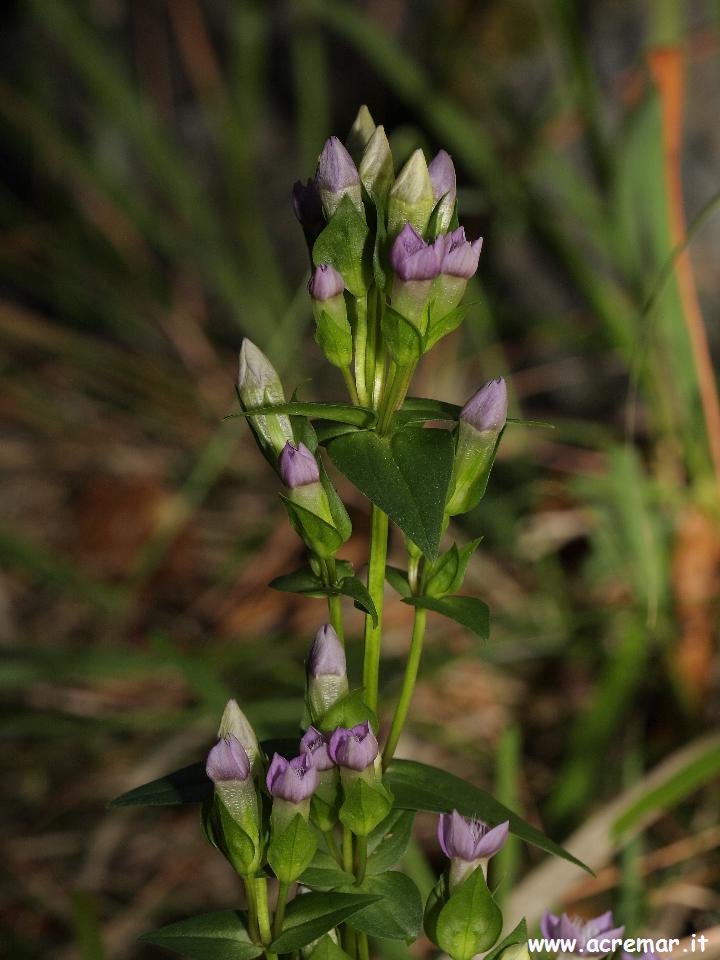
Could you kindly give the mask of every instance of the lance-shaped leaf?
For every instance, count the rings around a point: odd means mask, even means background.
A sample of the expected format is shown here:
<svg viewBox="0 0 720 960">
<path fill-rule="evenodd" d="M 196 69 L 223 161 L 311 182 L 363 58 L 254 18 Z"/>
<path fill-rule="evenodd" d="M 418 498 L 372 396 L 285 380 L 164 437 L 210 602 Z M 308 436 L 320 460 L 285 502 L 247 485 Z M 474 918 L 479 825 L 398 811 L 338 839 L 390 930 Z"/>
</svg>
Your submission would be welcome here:
<svg viewBox="0 0 720 960">
<path fill-rule="evenodd" d="M 384 438 L 365 430 L 337 438 L 328 444 L 328 453 L 335 466 L 369 499 L 385 512 L 416 545 L 432 560 L 437 554 L 441 533 L 445 500 L 452 471 L 453 453 L 452 437 L 448 431 L 407 426 Z"/>
<path fill-rule="evenodd" d="M 285 403 L 263 406 L 227 415 L 225 420 L 241 417 L 245 418 L 262 415 L 275 414 L 287 414 L 293 416 L 303 416 L 363 427 L 371 426 L 375 422 L 376 416 L 374 411 L 368 408 L 349 404 L 326 402 L 306 402 L 293 400 Z"/>
<path fill-rule="evenodd" d="M 290 953 L 318 939 L 330 930 L 379 899 L 379 895 L 364 893 L 312 892 L 298 896 L 288 905 L 282 933 L 271 945 L 270 950 L 275 953 L 282 954 Z"/>
<path fill-rule="evenodd" d="M 238 911 L 227 910 L 197 916 L 151 931 L 140 936 L 139 940 L 159 946 L 193 960 L 252 960 L 262 954 L 263 949 L 252 942 L 249 935 L 245 913 Z"/>
<path fill-rule="evenodd" d="M 426 609 L 442 615 L 456 622 L 470 630 L 483 640 L 487 640 L 489 635 L 489 608 L 484 602 L 476 598 L 463 596 L 429 597 L 425 596 L 417 597 L 403 597 L 403 602 L 409 605 Z"/>
<path fill-rule="evenodd" d="M 314 265 L 330 264 L 341 274 L 348 290 L 357 298 L 365 295 L 373 277 L 373 268 L 372 261 L 373 253 L 368 226 L 354 205 L 350 197 L 345 195 L 328 224 L 314 243 L 312 255 Z"/>
<path fill-rule="evenodd" d="M 448 813 L 455 809 L 465 817 L 481 819 L 493 825 L 508 820 L 511 832 L 522 840 L 532 844 L 547 852 L 573 863 L 590 873 L 590 869 L 565 849 L 532 826 L 485 791 L 452 774 L 431 766 L 414 761 L 395 759 L 384 776 L 395 797 L 395 805 L 405 809 L 438 813 Z"/>
<path fill-rule="evenodd" d="M 346 596 L 352 599 L 355 607 L 370 615 L 374 624 L 377 624 L 377 611 L 371 596 L 366 587 L 359 578 L 352 573 L 343 577 L 335 585 L 327 586 L 317 574 L 309 567 L 303 567 L 293 573 L 279 576 L 269 583 L 269 587 L 284 592 L 291 592 L 314 598 L 326 598 L 330 596 Z M 346 570 L 344 565 L 341 570 Z"/>
<path fill-rule="evenodd" d="M 350 926 L 371 936 L 383 939 L 411 941 L 417 938 L 422 924 L 422 901 L 418 889 L 409 877 L 399 872 L 387 872 L 376 876 L 367 877 L 357 889 L 380 895 L 378 901 L 354 915 L 348 922 Z"/>
<path fill-rule="evenodd" d="M 390 813 L 368 836 L 368 848 L 367 875 L 374 875 L 379 874 L 393 867 L 399 863 L 405 852 L 410 840 L 415 815 L 414 811 L 394 808 Z"/>
</svg>

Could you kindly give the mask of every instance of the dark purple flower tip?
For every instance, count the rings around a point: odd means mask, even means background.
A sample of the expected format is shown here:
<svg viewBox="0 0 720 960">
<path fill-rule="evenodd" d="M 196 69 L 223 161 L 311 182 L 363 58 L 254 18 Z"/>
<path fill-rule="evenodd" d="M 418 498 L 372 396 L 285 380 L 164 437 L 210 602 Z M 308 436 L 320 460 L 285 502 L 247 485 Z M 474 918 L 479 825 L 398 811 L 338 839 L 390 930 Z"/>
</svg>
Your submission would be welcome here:
<svg viewBox="0 0 720 960">
<path fill-rule="evenodd" d="M 344 649 L 334 628 L 329 624 L 325 624 L 317 632 L 308 660 L 308 671 L 311 677 L 315 678 L 329 675 L 341 677 L 346 676 L 346 658 Z"/>
<path fill-rule="evenodd" d="M 565 913 L 558 916 L 546 911 L 541 920 L 541 930 L 545 939 L 561 938 L 575 941 L 575 948 L 573 953 L 584 956 L 597 957 L 603 956 L 611 951 L 602 952 L 588 948 L 588 942 L 597 939 L 621 939 L 624 933 L 624 926 L 613 927 L 614 920 L 612 910 L 607 912 L 593 919 L 585 921 L 577 917 L 571 917 Z"/>
<path fill-rule="evenodd" d="M 331 264 L 321 264 L 316 267 L 311 276 L 308 286 L 308 290 L 312 298 L 317 301 L 326 301 L 341 294 L 344 289 L 344 281 L 342 276 Z"/>
<path fill-rule="evenodd" d="M 306 231 L 315 232 L 318 226 L 324 225 L 324 220 L 320 195 L 314 179 L 308 179 L 304 185 L 301 181 L 296 181 L 293 186 L 293 208 L 297 219 Z"/>
<path fill-rule="evenodd" d="M 347 149 L 337 137 L 333 136 L 327 140 L 319 157 L 316 175 L 316 181 L 319 192 L 324 190 L 335 195 L 348 188 L 360 183 L 359 173 Z"/>
<path fill-rule="evenodd" d="M 349 729 L 345 728 L 337 728 L 330 736 L 328 751 L 331 758 L 337 765 L 357 771 L 362 771 L 372 764 L 379 752 L 379 745 L 368 720 Z"/>
<path fill-rule="evenodd" d="M 215 783 L 230 781 L 243 781 L 247 779 L 250 773 L 250 762 L 246 752 L 241 743 L 234 735 L 231 734 L 220 739 L 214 747 L 209 752 L 206 763 L 206 774 Z"/>
<path fill-rule="evenodd" d="M 452 158 L 445 150 L 440 150 L 428 166 L 428 171 L 433 190 L 434 199 L 437 200 L 449 193 L 454 199 L 456 192 L 456 174 Z"/>
<path fill-rule="evenodd" d="M 291 489 L 316 482 L 320 479 L 318 464 L 315 458 L 308 448 L 302 442 L 296 447 L 288 441 L 279 455 L 279 469 L 281 478 L 286 487 Z"/>
<path fill-rule="evenodd" d="M 463 818 L 455 809 L 451 814 L 441 814 L 438 825 L 438 837 L 441 848 L 449 859 L 459 859 L 470 862 L 481 859 L 488 859 L 496 854 L 505 844 L 509 831 L 509 822 L 506 821 L 492 828 L 483 821 Z"/>
<path fill-rule="evenodd" d="M 466 239 L 464 228 L 460 227 L 445 237 L 446 241 L 441 264 L 441 273 L 463 279 L 470 279 L 477 270 L 483 241 L 481 237 L 471 243 Z"/>
<path fill-rule="evenodd" d="M 427 244 L 410 223 L 406 223 L 402 230 L 394 242 L 390 252 L 390 262 L 397 276 L 402 280 L 431 280 L 439 275 L 444 246 L 444 238 L 440 238 L 433 244 Z"/>
<path fill-rule="evenodd" d="M 504 378 L 500 377 L 488 382 L 469 399 L 460 412 L 460 419 L 468 423 L 479 431 L 493 430 L 498 431 L 502 429 L 505 424 L 507 415 L 507 388 Z"/>
<path fill-rule="evenodd" d="M 307 753 L 311 755 L 315 768 L 320 772 L 332 769 L 335 765 L 329 754 L 328 747 L 328 738 L 313 726 L 310 726 L 300 741 L 300 749 L 302 753 Z"/>
<path fill-rule="evenodd" d="M 319 784 L 319 775 L 311 754 L 307 752 L 303 753 L 289 761 L 275 753 L 267 773 L 266 780 L 267 789 L 272 796 L 292 803 L 299 804 L 310 797 Z"/>
</svg>

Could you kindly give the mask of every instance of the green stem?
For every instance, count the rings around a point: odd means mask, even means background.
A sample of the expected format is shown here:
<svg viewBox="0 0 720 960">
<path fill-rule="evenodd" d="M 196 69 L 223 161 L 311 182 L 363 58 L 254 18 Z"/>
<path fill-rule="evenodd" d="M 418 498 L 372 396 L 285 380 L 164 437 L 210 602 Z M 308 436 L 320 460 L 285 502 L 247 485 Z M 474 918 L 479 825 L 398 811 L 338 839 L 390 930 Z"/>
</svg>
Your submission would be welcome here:
<svg viewBox="0 0 720 960">
<path fill-rule="evenodd" d="M 357 938 L 359 960 L 369 960 L 369 947 L 367 934 L 363 933 L 358 933 Z"/>
<path fill-rule="evenodd" d="M 361 884 L 365 877 L 367 861 L 367 837 L 357 837 L 355 854 L 356 858 L 355 869 L 356 882 Z"/>
<path fill-rule="evenodd" d="M 412 363 L 406 366 L 400 367 L 393 365 L 391 379 L 380 412 L 378 426 L 378 430 L 380 434 L 386 433 L 390 425 L 393 415 L 403 402 L 416 367 L 417 363 Z"/>
<path fill-rule="evenodd" d="M 343 867 L 343 859 L 334 836 L 332 829 L 323 832 L 331 856 L 335 859 L 339 866 Z"/>
<path fill-rule="evenodd" d="M 330 621 L 340 640 L 344 645 L 344 634 L 342 620 L 342 603 L 341 596 L 327 596 L 327 599 Z M 324 583 L 328 587 L 334 586 L 337 578 L 335 559 L 331 558 L 329 559 L 320 561 Z"/>
<path fill-rule="evenodd" d="M 344 381 L 348 390 L 349 395 L 353 404 L 358 405 L 360 403 L 356 386 L 349 368 L 347 367 L 342 367 L 341 370 Z"/>
<path fill-rule="evenodd" d="M 356 935 L 354 930 L 346 924 L 343 933 L 343 948 L 348 955 L 354 960 L 356 953 Z"/>
<path fill-rule="evenodd" d="M 365 381 L 369 401 L 372 407 L 373 401 L 376 363 L 380 336 L 377 298 L 375 294 L 375 286 L 368 291 L 367 298 L 368 309 L 367 318 L 367 342 L 365 360 Z"/>
<path fill-rule="evenodd" d="M 367 299 L 363 298 L 351 298 L 351 302 L 354 306 L 354 323 L 353 327 L 355 352 L 355 382 L 360 405 L 367 406 L 369 398 L 366 383 L 366 361 L 368 332 L 367 321 Z"/>
<path fill-rule="evenodd" d="M 289 889 L 289 884 L 285 882 L 280 882 L 279 886 L 277 902 L 273 924 L 273 940 L 276 940 L 281 934 L 283 925 Z"/>
<path fill-rule="evenodd" d="M 353 874 L 353 839 L 351 831 L 348 827 L 343 826 L 342 843 L 342 849 L 343 869 L 348 873 Z"/>
<path fill-rule="evenodd" d="M 257 909 L 257 898 L 254 877 L 250 876 L 244 878 L 245 887 L 248 909 L 249 931 L 251 939 L 258 944 L 261 940 L 258 924 Z"/>
<path fill-rule="evenodd" d="M 427 615 L 427 611 L 422 608 L 416 608 L 415 612 L 411 644 L 400 696 L 393 719 L 390 732 L 384 749 L 382 765 L 385 770 L 392 759 L 405 723 L 416 683 L 423 645 Z"/>
<path fill-rule="evenodd" d="M 276 955 L 266 949 L 272 941 L 272 935 L 267 890 L 267 880 L 263 877 L 259 877 L 254 879 L 257 903 L 257 914 L 260 937 L 263 944 L 266 948 L 265 953 L 267 960 L 275 960 Z"/>
<path fill-rule="evenodd" d="M 363 680 L 366 704 L 373 712 L 377 709 L 384 587 L 387 552 L 388 530 L 388 516 L 373 503 L 371 513 L 371 532 L 367 587 L 377 611 L 377 625 L 375 626 L 370 615 L 366 615 L 364 637 L 364 659 Z"/>
</svg>

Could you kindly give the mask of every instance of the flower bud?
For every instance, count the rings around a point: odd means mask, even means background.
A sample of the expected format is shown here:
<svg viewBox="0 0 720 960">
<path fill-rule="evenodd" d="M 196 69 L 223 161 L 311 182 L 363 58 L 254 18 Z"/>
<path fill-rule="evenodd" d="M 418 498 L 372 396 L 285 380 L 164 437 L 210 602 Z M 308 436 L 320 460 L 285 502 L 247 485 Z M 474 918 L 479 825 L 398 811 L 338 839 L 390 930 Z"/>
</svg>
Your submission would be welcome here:
<svg viewBox="0 0 720 960">
<path fill-rule="evenodd" d="M 367 106 L 363 103 L 360 107 L 346 139 L 345 145 L 353 160 L 357 163 L 362 156 L 363 152 L 371 138 L 375 132 L 376 126 L 371 114 Z"/>
<path fill-rule="evenodd" d="M 330 624 L 325 624 L 317 633 L 308 659 L 307 670 L 307 696 L 310 713 L 316 719 L 320 719 L 335 702 L 348 693 L 345 652 L 336 632 Z"/>
<path fill-rule="evenodd" d="M 455 207 L 456 197 L 456 175 L 454 166 L 451 156 L 444 150 L 440 150 L 428 166 L 428 171 L 432 186 L 433 196 L 436 203 L 436 215 L 435 219 L 436 227 L 438 233 L 447 231 L 451 223 Z"/>
<path fill-rule="evenodd" d="M 466 239 L 464 228 L 460 227 L 446 236 L 440 268 L 440 275 L 433 287 L 434 311 L 433 316 L 437 319 L 442 318 L 459 304 L 465 292 L 468 280 L 474 275 L 477 270 L 483 239 L 479 238 L 471 243 Z"/>
<path fill-rule="evenodd" d="M 330 363 L 341 368 L 347 367 L 352 363 L 353 351 L 352 332 L 348 319 L 344 292 L 344 283 L 342 275 L 329 264 L 319 264 L 312 273 L 308 286 L 316 324 L 315 339 Z"/>
<path fill-rule="evenodd" d="M 487 876 L 487 863 L 505 844 L 509 831 L 509 821 L 492 828 L 481 820 L 466 819 L 455 810 L 450 814 L 442 814 L 439 819 L 438 828 L 438 839 L 443 852 L 451 860 L 450 877 L 450 891 L 454 890 L 463 880 L 479 866 L 482 866 L 484 875 Z"/>
<path fill-rule="evenodd" d="M 345 195 L 349 195 L 358 212 L 365 216 L 362 202 L 360 178 L 356 167 L 350 155 L 338 138 L 333 136 L 328 139 L 319 158 L 316 176 L 316 182 L 325 215 L 330 219 Z"/>
<path fill-rule="evenodd" d="M 448 500 L 445 509 L 446 516 L 452 516 L 467 512 L 475 507 L 484 494 L 488 476 L 494 457 L 499 436 L 505 425 L 507 413 L 507 388 L 503 378 L 498 378 L 485 384 L 461 409 L 457 431 L 455 456 Z"/>
<path fill-rule="evenodd" d="M 291 523 L 298 534 L 304 541 L 312 553 L 319 557 L 326 558 L 334 556 L 337 550 L 348 534 L 343 538 L 335 523 L 326 491 L 320 478 L 319 465 L 311 452 L 302 442 L 296 447 L 289 442 L 282 451 L 278 463 L 281 478 L 289 491 L 286 500 Z M 301 511 L 293 510 L 292 504 L 299 506 Z M 319 525 L 314 518 L 323 522 Z"/>
<path fill-rule="evenodd" d="M 602 951 L 597 948 L 596 940 L 601 939 L 606 940 L 621 939 L 625 930 L 624 926 L 614 927 L 613 912 L 609 911 L 593 919 L 585 921 L 577 917 L 570 917 L 567 913 L 557 916 L 546 910 L 541 919 L 540 925 L 544 939 L 562 939 L 575 945 L 571 953 L 561 953 L 559 957 L 581 956 L 595 958 L 607 956 L 611 951 Z"/>
<path fill-rule="evenodd" d="M 298 812 L 306 822 L 309 817 L 310 799 L 319 783 L 319 774 L 314 765 L 312 755 L 305 752 L 289 761 L 275 752 L 266 777 L 266 787 L 273 798 L 272 819 L 273 832 L 281 833 Z"/>
<path fill-rule="evenodd" d="M 250 771 L 253 772 L 260 756 L 260 749 L 256 734 L 244 713 L 240 708 L 235 699 L 230 699 L 227 703 L 221 719 L 218 731 L 218 737 L 222 739 L 231 736 L 240 743 L 248 759 L 250 766 Z"/>
<path fill-rule="evenodd" d="M 328 751 L 331 758 L 339 767 L 358 772 L 363 772 L 373 765 L 379 751 L 378 743 L 368 720 L 349 729 L 345 728 L 337 728 L 330 736 Z"/>
<path fill-rule="evenodd" d="M 337 822 L 342 795 L 338 768 L 330 756 L 328 749 L 328 737 L 311 725 L 300 742 L 300 751 L 311 755 L 313 763 L 319 774 L 319 784 L 311 799 L 310 815 L 313 823 L 323 831 L 331 830 Z"/>
<path fill-rule="evenodd" d="M 390 253 L 390 262 L 395 274 L 393 282 L 391 299 L 392 307 L 417 326 L 422 332 L 424 311 L 432 286 L 433 280 L 438 277 L 444 248 L 444 238 L 440 237 L 432 244 L 427 244 L 409 222 L 404 227 L 393 243 Z"/>
<path fill-rule="evenodd" d="M 256 791 L 251 775 L 250 761 L 240 741 L 231 733 L 219 740 L 209 753 L 206 763 L 206 773 L 214 784 L 214 798 L 213 817 L 217 818 L 216 843 L 223 851 L 240 875 L 252 874 L 260 864 L 261 848 L 259 833 L 259 811 Z"/>
<path fill-rule="evenodd" d="M 317 461 L 306 445 L 301 442 L 297 447 L 288 442 L 283 448 L 278 461 L 281 478 L 286 487 L 292 490 L 302 486 L 319 482 L 320 476 Z"/>
<path fill-rule="evenodd" d="M 423 235 L 427 227 L 435 201 L 426 161 L 422 150 L 417 149 L 403 167 L 389 192 L 388 211 L 388 234 L 393 239 L 407 222 L 414 227 L 418 234 Z"/>
<path fill-rule="evenodd" d="M 285 403 L 285 396 L 279 376 L 268 359 L 257 346 L 245 337 L 240 350 L 237 389 L 239 399 L 244 412 L 257 407 Z M 248 422 L 255 436 L 258 445 L 266 458 L 274 467 L 278 455 L 288 442 L 293 442 L 294 437 L 290 418 L 284 414 L 265 414 L 254 417 L 248 417 Z"/>
<path fill-rule="evenodd" d="M 383 126 L 378 126 L 374 132 L 363 152 L 359 167 L 359 174 L 363 185 L 370 196 L 381 201 L 383 205 L 394 180 L 394 169 L 391 149 Z"/>
<path fill-rule="evenodd" d="M 293 189 L 293 206 L 295 214 L 302 228 L 310 253 L 312 250 L 313 244 L 324 228 L 325 222 L 320 195 L 315 180 L 310 179 L 304 184 L 300 181 L 295 182 Z"/>
<path fill-rule="evenodd" d="M 328 747 L 328 738 L 313 726 L 310 726 L 300 741 L 300 746 L 301 752 L 310 754 L 312 758 L 315 768 L 321 773 L 335 768 L 335 764 L 329 754 Z"/>
<path fill-rule="evenodd" d="M 246 752 L 238 739 L 233 734 L 228 734 L 220 739 L 216 745 L 211 749 L 206 762 L 206 774 L 216 784 L 232 781 L 244 781 L 248 779 L 250 772 L 250 762 Z"/>
</svg>

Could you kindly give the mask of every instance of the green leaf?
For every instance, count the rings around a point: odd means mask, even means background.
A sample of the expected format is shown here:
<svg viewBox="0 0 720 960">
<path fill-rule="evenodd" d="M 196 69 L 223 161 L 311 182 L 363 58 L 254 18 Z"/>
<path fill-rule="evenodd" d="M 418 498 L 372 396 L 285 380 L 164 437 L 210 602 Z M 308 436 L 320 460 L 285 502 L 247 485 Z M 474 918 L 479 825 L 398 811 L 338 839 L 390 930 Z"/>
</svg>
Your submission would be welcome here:
<svg viewBox="0 0 720 960">
<path fill-rule="evenodd" d="M 385 578 L 392 588 L 403 597 L 407 597 L 411 596 L 411 590 L 408 581 L 407 572 L 387 564 L 385 572 Z"/>
<path fill-rule="evenodd" d="M 246 411 L 242 411 L 227 415 L 224 420 L 240 417 L 244 418 L 270 414 L 286 414 L 320 418 L 324 420 L 334 421 L 359 427 L 369 427 L 375 422 L 376 416 L 375 411 L 364 407 L 341 403 L 289 401 L 281 404 L 260 406 Z"/>
<path fill-rule="evenodd" d="M 396 808 L 368 835 L 368 857 L 366 871 L 368 875 L 375 875 L 383 872 L 397 865 L 404 855 L 410 840 L 415 812 Z"/>
<path fill-rule="evenodd" d="M 452 594 L 462 587 L 469 559 L 481 541 L 481 537 L 460 548 L 454 543 L 451 548 L 439 557 L 431 567 L 425 577 L 425 588 L 428 596 L 435 597 L 442 597 L 448 594 Z"/>
<path fill-rule="evenodd" d="M 500 960 L 503 956 L 505 960 L 529 960 L 527 938 L 527 925 L 524 917 L 511 933 L 506 936 L 483 960 Z M 506 950 L 510 951 L 505 955 Z"/>
<path fill-rule="evenodd" d="M 140 936 L 139 940 L 160 946 L 194 960 L 252 960 L 262 954 L 263 949 L 252 942 L 248 932 L 245 914 L 239 911 L 226 910 L 197 916 L 151 931 Z"/>
<path fill-rule="evenodd" d="M 462 408 L 457 405 L 430 398 L 407 397 L 396 415 L 403 423 L 421 422 L 429 420 L 448 421 L 457 421 Z"/>
<path fill-rule="evenodd" d="M 346 194 L 328 223 L 315 242 L 312 251 L 312 257 L 314 266 L 324 263 L 330 264 L 342 274 L 347 289 L 354 297 L 364 297 L 372 281 L 372 246 L 369 242 L 370 236 L 367 224 L 355 207 L 350 197 Z"/>
<path fill-rule="evenodd" d="M 438 946 L 455 960 L 470 960 L 477 954 L 492 948 L 502 931 L 502 915 L 486 883 L 482 867 L 478 866 L 452 893 L 437 917 L 436 932 Z"/>
<path fill-rule="evenodd" d="M 272 580 L 269 585 L 273 589 L 284 592 L 289 592 L 321 598 L 325 598 L 328 594 L 328 590 L 321 579 L 313 572 L 311 568 L 306 566 L 299 569 L 289 574 L 279 576 Z"/>
<path fill-rule="evenodd" d="M 369 614 L 375 627 L 378 623 L 378 616 L 376 608 L 372 598 L 366 587 L 358 577 L 354 575 L 344 578 L 340 583 L 338 589 L 340 593 L 353 599 L 355 607 Z"/>
<path fill-rule="evenodd" d="M 353 345 L 351 328 L 347 318 L 342 323 L 327 312 L 322 310 L 316 322 L 315 340 L 328 361 L 335 366 L 342 368 L 347 367 L 351 364 L 353 355 Z"/>
<path fill-rule="evenodd" d="M 475 598 L 463 596 L 431 597 L 423 596 L 403 598 L 403 602 L 416 607 L 420 607 L 440 614 L 462 625 L 474 633 L 483 640 L 487 640 L 489 635 L 489 609 L 483 601 Z"/>
<path fill-rule="evenodd" d="M 321 891 L 329 891 L 337 888 L 350 886 L 354 881 L 352 875 L 342 870 L 332 856 L 326 850 L 318 849 L 311 863 L 303 872 L 300 878 L 300 882 L 313 889 Z"/>
<path fill-rule="evenodd" d="M 423 349 L 426 353 L 441 339 L 458 328 L 463 321 L 469 309 L 470 305 L 466 304 L 457 307 L 438 319 L 433 319 L 433 311 L 431 306 L 429 324 L 424 338 Z"/>
<path fill-rule="evenodd" d="M 395 797 L 395 805 L 405 809 L 438 813 L 449 812 L 456 808 L 463 816 L 479 818 L 493 825 L 509 820 L 511 832 L 522 840 L 532 844 L 547 852 L 573 863 L 592 874 L 590 868 L 506 807 L 489 794 L 452 774 L 431 766 L 414 761 L 394 759 L 384 777 Z"/>
<path fill-rule="evenodd" d="M 339 530 L 312 511 L 282 494 L 278 494 L 286 508 L 292 526 L 311 551 L 318 556 L 325 558 L 333 557 L 340 547 L 345 542 Z"/>
<path fill-rule="evenodd" d="M 278 834 L 273 828 L 267 855 L 268 862 L 279 880 L 288 883 L 293 883 L 308 866 L 312 860 L 317 848 L 317 835 L 301 815 L 297 813 L 283 831 Z"/>
<path fill-rule="evenodd" d="M 288 905 L 282 933 L 271 945 L 270 950 L 275 953 L 290 953 L 316 940 L 335 927 L 379 899 L 379 895 L 363 893 L 313 892 L 298 896 Z"/>
<path fill-rule="evenodd" d="M 349 433 L 355 432 L 360 428 L 355 425 L 330 421 L 319 420 L 315 424 L 315 431 L 318 441 L 321 445 L 325 445 L 334 438 Z"/>
<path fill-rule="evenodd" d="M 349 789 L 345 788 L 344 799 L 339 812 L 339 820 L 357 836 L 366 837 L 382 821 L 386 818 L 392 807 L 393 799 L 392 795 L 382 783 L 370 783 L 359 776 Z"/>
<path fill-rule="evenodd" d="M 383 340 L 393 360 L 400 366 L 407 366 L 417 362 L 423 354 L 422 336 L 416 326 L 391 307 L 387 306 L 382 314 L 382 328 Z"/>
<path fill-rule="evenodd" d="M 354 915 L 349 921 L 349 925 L 355 929 L 381 939 L 412 941 L 416 939 L 422 927 L 422 900 L 418 889 L 409 877 L 399 872 L 388 872 L 375 876 L 366 878 L 357 888 L 369 894 L 376 894 L 379 898 L 377 902 Z"/>
<path fill-rule="evenodd" d="M 188 803 L 199 803 L 213 794 L 213 787 L 205 771 L 205 761 L 195 763 L 124 793 L 110 802 L 109 807 L 178 805 Z"/>
<path fill-rule="evenodd" d="M 326 494 L 333 521 L 344 543 L 352 536 L 352 523 L 345 507 L 340 497 L 334 487 L 327 473 L 322 457 L 317 457 L 321 483 Z"/>
<path fill-rule="evenodd" d="M 338 946 L 330 936 L 326 934 L 313 949 L 308 960 L 350 960 L 349 955 Z"/>
<path fill-rule="evenodd" d="M 328 444 L 328 453 L 335 466 L 369 499 L 384 511 L 431 561 L 436 557 L 441 534 L 445 501 L 452 470 L 454 452 L 452 436 L 447 430 L 406 426 L 386 438 L 365 430 L 337 438 Z"/>
<path fill-rule="evenodd" d="M 344 697 L 334 703 L 322 717 L 318 719 L 316 726 L 322 733 L 330 733 L 338 727 L 349 728 L 369 720 L 374 730 L 378 731 L 378 719 L 376 715 L 367 705 L 364 701 L 364 689 L 358 689 L 350 692 Z"/>
</svg>

